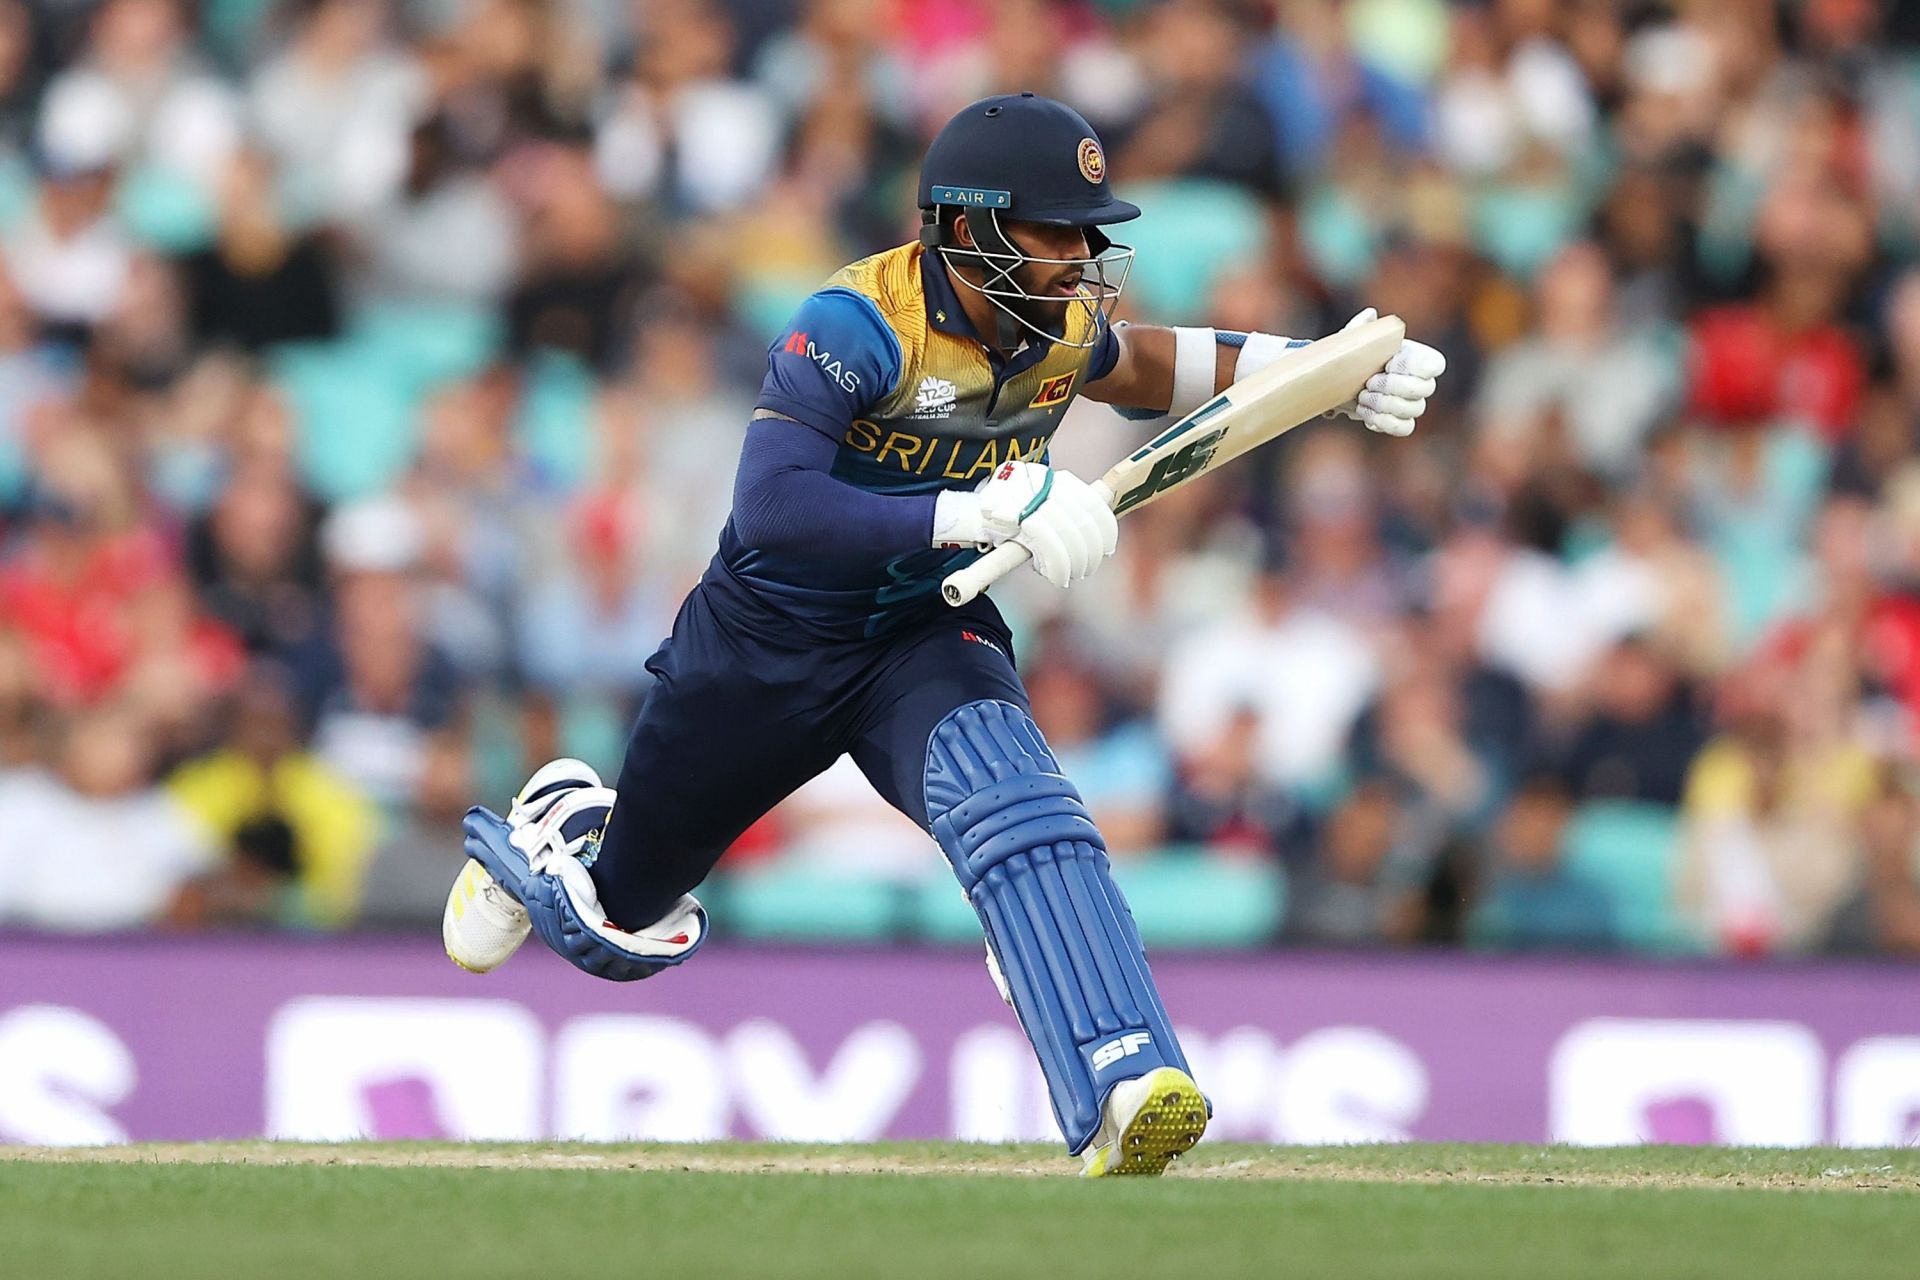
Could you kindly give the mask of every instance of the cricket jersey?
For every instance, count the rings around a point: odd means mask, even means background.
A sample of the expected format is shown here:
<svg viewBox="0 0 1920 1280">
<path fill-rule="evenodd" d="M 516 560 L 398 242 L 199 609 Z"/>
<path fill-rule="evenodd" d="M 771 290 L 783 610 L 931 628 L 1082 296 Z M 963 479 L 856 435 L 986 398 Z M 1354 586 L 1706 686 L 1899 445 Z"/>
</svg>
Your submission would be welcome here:
<svg viewBox="0 0 1920 1280">
<path fill-rule="evenodd" d="M 915 242 L 866 258 L 843 269 L 803 303 L 789 326 L 772 345 L 757 408 L 787 419 L 778 429 L 815 433 L 832 445 L 829 473 L 835 481 L 869 493 L 895 496 L 932 495 L 943 489 L 973 489 L 1007 460 L 1043 461 L 1061 417 L 1083 385 L 1111 371 L 1119 348 L 1107 324 L 1087 307 L 1068 308 L 1060 341 L 1032 339 L 1004 359 L 979 340 L 940 261 Z M 937 605 L 940 579 L 979 553 L 928 548 L 860 556 L 858 546 L 833 548 L 830 556 L 804 549 L 768 550 L 739 537 L 737 513 L 729 522 L 708 581 L 742 589 L 819 636 L 875 636 Z"/>
</svg>

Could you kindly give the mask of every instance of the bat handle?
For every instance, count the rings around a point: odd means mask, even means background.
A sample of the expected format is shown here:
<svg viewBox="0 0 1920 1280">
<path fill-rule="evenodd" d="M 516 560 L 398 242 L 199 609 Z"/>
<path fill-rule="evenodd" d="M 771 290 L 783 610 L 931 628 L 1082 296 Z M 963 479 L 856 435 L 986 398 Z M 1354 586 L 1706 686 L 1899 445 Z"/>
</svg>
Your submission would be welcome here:
<svg viewBox="0 0 1920 1280">
<path fill-rule="evenodd" d="M 942 594 L 949 606 L 958 607 L 973 600 L 993 584 L 1031 559 L 1031 553 L 1026 547 L 1014 542 L 1004 542 L 972 563 L 948 575 L 942 582 Z"/>
<path fill-rule="evenodd" d="M 1024 546 L 1014 542 L 1004 542 L 972 563 L 948 575 L 942 582 L 942 595 L 950 606 L 958 607 L 973 600 L 993 584 L 1017 569 L 1031 558 L 1031 552 Z M 1104 478 L 1090 486 L 1097 495 L 1110 506 L 1115 502 L 1115 494 Z"/>
</svg>

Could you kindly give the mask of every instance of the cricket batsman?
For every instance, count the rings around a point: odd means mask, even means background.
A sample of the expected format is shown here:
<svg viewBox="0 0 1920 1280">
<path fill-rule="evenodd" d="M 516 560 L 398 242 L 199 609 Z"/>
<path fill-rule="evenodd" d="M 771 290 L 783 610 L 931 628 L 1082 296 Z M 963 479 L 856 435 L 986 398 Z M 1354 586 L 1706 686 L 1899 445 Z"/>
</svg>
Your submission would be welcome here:
<svg viewBox="0 0 1920 1280">
<path fill-rule="evenodd" d="M 1112 194 L 1104 151 L 1090 124 L 1065 104 L 1026 93 L 989 98 L 962 109 L 932 141 L 919 182 L 920 239 L 849 265 L 806 301 L 775 344 L 738 464 L 732 512 L 713 561 L 647 667 L 654 677 L 614 789 L 574 759 L 544 765 L 500 817 L 478 806 L 465 819 L 467 862 L 451 893 L 442 932 L 451 959 L 476 973 L 502 965 L 532 932 L 579 969 L 614 982 L 645 978 L 688 961 L 705 941 L 709 922 L 692 892 L 743 830 L 803 783 L 848 753 L 882 796 L 933 834 L 984 925 L 989 968 L 1035 1050 L 1061 1131 L 1089 1175 L 1156 1174 L 1199 1139 L 1210 1116 L 1158 994 L 1128 907 L 1111 877 L 1103 837 L 1030 716 L 1007 625 L 985 597 L 949 609 L 939 594 L 943 576 L 1007 540 L 1021 544 L 1038 574 L 1061 589 L 1095 572 L 1116 547 L 1116 518 L 1089 483 L 1048 463 L 1049 440 L 1076 394 L 1151 416 L 1177 418 L 1301 344 L 1276 335 L 1110 323 L 1134 253 L 1105 234 L 1141 211 Z M 1376 432 L 1409 434 L 1445 366 L 1438 350 L 1409 341 L 1342 411 Z"/>
</svg>

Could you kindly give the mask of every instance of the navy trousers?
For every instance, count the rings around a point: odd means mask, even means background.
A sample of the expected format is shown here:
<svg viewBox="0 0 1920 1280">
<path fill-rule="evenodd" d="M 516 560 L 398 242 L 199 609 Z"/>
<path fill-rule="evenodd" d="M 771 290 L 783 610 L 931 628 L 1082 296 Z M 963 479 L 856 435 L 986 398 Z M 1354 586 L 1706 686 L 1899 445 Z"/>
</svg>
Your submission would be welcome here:
<svg viewBox="0 0 1920 1280">
<path fill-rule="evenodd" d="M 704 880 L 731 843 L 768 810 L 843 754 L 850 754 L 880 795 L 925 828 L 924 786 L 929 738 L 935 726 L 955 708 L 985 698 L 1027 707 L 1005 621 L 984 597 L 960 609 L 940 609 L 876 638 L 817 640 L 723 576 L 710 575 L 686 598 L 668 639 L 647 663 L 656 681 L 643 702 L 617 783 L 619 797 L 592 871 L 609 919 L 629 929 L 649 926 Z"/>
</svg>

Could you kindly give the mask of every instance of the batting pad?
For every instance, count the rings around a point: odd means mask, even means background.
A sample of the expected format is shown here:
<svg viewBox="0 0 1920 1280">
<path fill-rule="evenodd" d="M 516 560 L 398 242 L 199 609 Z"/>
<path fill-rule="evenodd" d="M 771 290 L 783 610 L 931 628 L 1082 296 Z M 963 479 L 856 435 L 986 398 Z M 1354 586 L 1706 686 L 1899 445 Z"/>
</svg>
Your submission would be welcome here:
<svg viewBox="0 0 1920 1280">
<path fill-rule="evenodd" d="M 1152 980 L 1136 925 L 1110 873 L 1104 841 L 1073 786 L 1061 773 L 1039 730 L 1023 710 L 1005 701 L 981 700 L 956 709 L 935 727 L 929 742 L 924 796 L 930 825 L 984 925 L 1024 1030 L 1035 1048 L 1062 1131 L 1075 1154 L 1087 1146 L 1101 1124 L 1101 1104 L 1112 1085 L 1166 1065 L 1188 1070 Z"/>
</svg>

